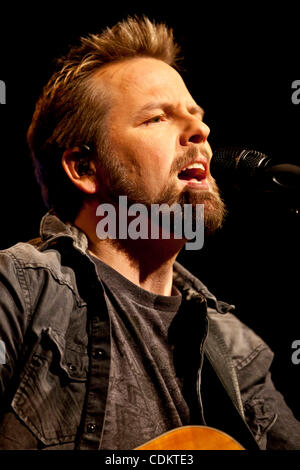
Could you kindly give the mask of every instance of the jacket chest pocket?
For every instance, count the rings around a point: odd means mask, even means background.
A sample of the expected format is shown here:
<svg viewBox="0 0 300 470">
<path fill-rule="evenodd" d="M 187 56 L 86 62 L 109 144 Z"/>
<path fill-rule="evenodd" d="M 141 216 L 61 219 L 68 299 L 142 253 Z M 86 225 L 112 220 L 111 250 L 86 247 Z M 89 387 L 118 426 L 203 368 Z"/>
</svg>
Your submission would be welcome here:
<svg viewBox="0 0 300 470">
<path fill-rule="evenodd" d="M 17 390 L 12 402 L 12 407 L 15 412 L 31 431 L 44 445 L 51 445 L 74 441 L 79 428 L 85 398 L 88 367 L 88 358 L 87 351 L 79 350 L 77 346 L 66 345 L 63 338 L 51 328 L 43 330 L 29 362 L 26 365 Z"/>
</svg>

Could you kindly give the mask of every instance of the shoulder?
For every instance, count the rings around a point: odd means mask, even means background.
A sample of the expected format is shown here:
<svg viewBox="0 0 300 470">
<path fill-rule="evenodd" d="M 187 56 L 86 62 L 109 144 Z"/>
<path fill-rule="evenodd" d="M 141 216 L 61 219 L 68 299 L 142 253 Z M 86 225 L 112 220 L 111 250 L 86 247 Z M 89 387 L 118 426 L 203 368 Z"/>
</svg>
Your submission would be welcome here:
<svg viewBox="0 0 300 470">
<path fill-rule="evenodd" d="M 34 239 L 27 242 L 20 242 L 4 250 L 0 250 L 0 255 L 1 259 L 5 260 L 5 259 L 9 260 L 16 265 L 23 268 L 32 267 L 46 267 L 53 268 L 59 266 L 59 253 L 55 250 L 51 250 L 41 251 L 40 248 L 41 244 L 38 239 Z"/>
<path fill-rule="evenodd" d="M 231 313 L 220 314 L 210 308 L 208 309 L 209 331 L 218 338 L 218 341 L 223 343 L 226 347 L 238 376 L 241 388 L 245 388 L 252 383 L 264 378 L 268 372 L 273 360 L 274 354 L 268 345 L 253 329 L 249 327 L 235 315 Z"/>
<path fill-rule="evenodd" d="M 11 285 L 15 285 L 16 281 L 22 285 L 28 292 L 31 300 L 41 293 L 42 290 L 50 290 L 58 293 L 57 289 L 59 286 L 59 292 L 62 292 L 64 287 L 71 291 L 81 305 L 82 301 L 79 295 L 74 270 L 69 266 L 62 262 L 61 252 L 54 247 L 48 246 L 45 250 L 39 238 L 26 242 L 21 242 L 7 249 L 0 251 L 0 271 Z"/>
<path fill-rule="evenodd" d="M 210 327 L 217 331 L 222 338 L 230 352 L 235 365 L 239 367 L 246 365 L 247 361 L 249 361 L 263 350 L 270 349 L 263 339 L 251 328 L 241 321 L 236 315 L 229 313 L 221 314 L 210 308 L 208 308 L 208 315 Z"/>
<path fill-rule="evenodd" d="M 54 278 L 63 282 L 67 282 L 69 277 L 68 274 L 68 270 L 63 267 L 60 253 L 54 246 L 44 248 L 43 244 L 38 238 L 25 242 L 20 242 L 10 248 L 0 251 L 0 259 L 7 260 L 7 262 L 15 265 L 16 269 L 23 270 L 30 275 L 34 275 L 34 272 L 48 271 Z"/>
</svg>

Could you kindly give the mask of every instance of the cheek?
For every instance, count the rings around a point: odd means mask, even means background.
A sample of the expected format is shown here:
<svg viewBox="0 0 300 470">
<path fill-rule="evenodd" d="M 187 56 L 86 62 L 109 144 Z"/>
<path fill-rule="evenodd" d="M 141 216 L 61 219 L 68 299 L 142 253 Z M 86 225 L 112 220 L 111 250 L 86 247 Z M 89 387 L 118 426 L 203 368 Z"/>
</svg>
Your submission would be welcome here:
<svg viewBox="0 0 300 470">
<path fill-rule="evenodd" d="M 147 168 L 157 174 L 158 172 L 162 175 L 169 176 L 171 166 L 174 159 L 175 153 L 175 148 L 173 144 L 171 139 L 163 138 L 157 131 L 157 135 L 148 136 L 144 139 L 141 140 L 138 146 L 139 152 L 140 157 L 144 164 L 144 168 Z"/>
<path fill-rule="evenodd" d="M 171 166 L 175 156 L 175 144 L 171 136 L 167 136 L 158 130 L 150 133 L 148 129 L 144 129 L 146 131 L 137 133 L 132 131 L 125 132 L 121 135 L 116 133 L 119 137 L 113 139 L 113 144 L 117 155 L 133 177 L 140 177 L 144 180 L 145 184 L 150 186 L 164 184 L 168 181 Z"/>
</svg>

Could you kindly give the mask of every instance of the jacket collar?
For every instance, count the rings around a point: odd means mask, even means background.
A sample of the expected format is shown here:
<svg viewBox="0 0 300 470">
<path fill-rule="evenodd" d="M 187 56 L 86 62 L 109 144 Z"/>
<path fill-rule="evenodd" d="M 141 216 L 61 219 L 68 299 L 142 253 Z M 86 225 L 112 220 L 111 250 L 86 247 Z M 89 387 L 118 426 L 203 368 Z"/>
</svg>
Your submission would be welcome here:
<svg viewBox="0 0 300 470">
<path fill-rule="evenodd" d="M 56 241 L 67 238 L 71 239 L 74 247 L 85 255 L 88 247 L 88 241 L 87 237 L 84 232 L 69 222 L 63 222 L 57 215 L 54 211 L 55 210 L 51 210 L 45 214 L 41 221 L 40 228 L 40 235 L 42 244 L 40 247 L 41 250 L 45 250 Z"/>
</svg>

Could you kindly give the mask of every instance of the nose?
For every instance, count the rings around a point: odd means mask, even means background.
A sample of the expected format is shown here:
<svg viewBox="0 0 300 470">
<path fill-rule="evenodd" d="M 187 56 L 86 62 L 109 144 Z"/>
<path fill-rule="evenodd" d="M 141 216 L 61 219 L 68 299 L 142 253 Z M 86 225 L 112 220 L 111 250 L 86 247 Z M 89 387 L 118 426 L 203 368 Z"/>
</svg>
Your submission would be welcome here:
<svg viewBox="0 0 300 470">
<path fill-rule="evenodd" d="M 183 146 L 187 146 L 191 144 L 196 144 L 205 143 L 210 133 L 210 129 L 199 117 L 195 116 L 189 116 L 189 118 L 185 120 L 184 128 L 180 136 L 180 144 Z"/>
</svg>

